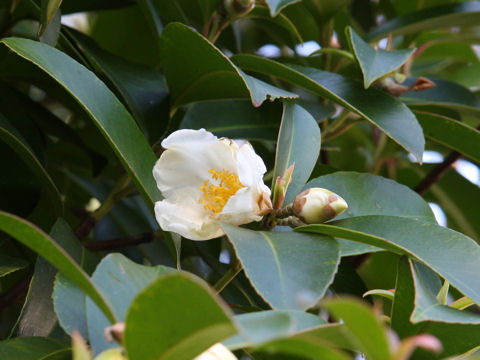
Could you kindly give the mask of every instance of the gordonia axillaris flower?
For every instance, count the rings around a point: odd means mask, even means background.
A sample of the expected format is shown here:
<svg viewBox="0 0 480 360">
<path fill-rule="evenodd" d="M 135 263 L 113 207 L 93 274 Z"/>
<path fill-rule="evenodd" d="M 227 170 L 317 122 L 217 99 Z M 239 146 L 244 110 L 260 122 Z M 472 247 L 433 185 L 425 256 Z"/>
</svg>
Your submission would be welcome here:
<svg viewBox="0 0 480 360">
<path fill-rule="evenodd" d="M 248 141 L 239 146 L 235 141 L 225 138 L 218 138 L 204 129 L 196 130 L 177 130 L 161 142 L 165 150 L 153 168 L 153 174 L 159 188 L 165 199 L 154 204 L 156 219 L 163 230 L 172 231 L 192 240 L 206 240 L 224 235 L 219 222 L 239 225 L 261 220 L 264 215 L 271 211 L 270 190 L 263 182 L 263 176 L 266 170 L 263 160 L 255 153 Z"/>
</svg>

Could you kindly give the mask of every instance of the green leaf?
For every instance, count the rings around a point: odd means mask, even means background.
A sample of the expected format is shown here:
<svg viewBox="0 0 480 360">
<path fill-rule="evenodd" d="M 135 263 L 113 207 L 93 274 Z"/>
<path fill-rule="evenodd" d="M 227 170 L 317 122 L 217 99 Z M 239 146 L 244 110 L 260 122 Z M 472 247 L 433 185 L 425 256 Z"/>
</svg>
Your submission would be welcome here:
<svg viewBox="0 0 480 360">
<path fill-rule="evenodd" d="M 0 113 L 0 140 L 6 143 L 10 147 L 23 159 L 25 163 L 36 177 L 38 181 L 42 184 L 44 189 L 48 195 L 49 202 L 52 207 L 53 216 L 57 217 L 61 215 L 63 211 L 63 206 L 60 194 L 55 184 L 45 169 L 36 156 L 34 152 L 27 142 L 16 128 Z"/>
<path fill-rule="evenodd" d="M 336 298 L 324 302 L 323 305 L 336 319 L 342 320 L 355 342 L 359 346 L 358 350 L 365 354 L 365 357 L 371 360 L 384 360 L 390 358 L 390 354 L 389 343 L 387 338 L 386 331 L 383 327 L 380 321 L 375 315 L 372 310 L 363 303 L 353 299 L 345 298 Z"/>
<path fill-rule="evenodd" d="M 34 225 L 14 215 L 0 211 L 0 230 L 3 231 L 16 239 L 42 256 L 67 276 L 88 295 L 99 307 L 112 323 L 116 322 L 116 318 L 104 296 L 84 271 L 65 250 L 61 247 L 48 235 Z"/>
<path fill-rule="evenodd" d="M 262 23 L 273 23 L 280 26 L 285 29 L 293 35 L 295 36 L 295 40 L 299 42 L 303 42 L 300 34 L 295 26 L 288 17 L 283 14 L 279 13 L 273 19 L 270 14 L 269 9 L 260 5 L 256 4 L 254 8 L 250 12 L 244 16 L 244 18 L 251 19 L 257 19 L 262 20 Z M 300 0 L 293 0 L 298 1 Z"/>
<path fill-rule="evenodd" d="M 266 2 L 270 10 L 271 16 L 274 17 L 278 15 L 282 10 L 284 8 L 291 4 L 292 4 L 297 2 L 301 0 L 266 0 Z"/>
<path fill-rule="evenodd" d="M 161 73 L 146 66 L 133 63 L 114 55 L 100 47 L 97 43 L 87 36 L 75 30 L 68 30 L 69 36 L 73 38 L 76 44 L 90 64 L 92 65 L 99 74 L 105 76 L 112 84 L 124 102 L 135 118 L 142 129 L 148 136 L 151 142 L 156 141 L 165 130 L 169 121 L 168 106 L 167 102 L 168 92 L 165 81 Z"/>
<path fill-rule="evenodd" d="M 92 120 L 98 128 L 132 177 L 144 199 L 153 207 L 153 203 L 161 197 L 151 173 L 156 158 L 148 143 L 130 115 L 119 101 L 103 83 L 92 73 L 63 53 L 49 46 L 31 40 L 18 38 L 2 39 L 1 44 L 12 51 L 9 56 L 17 56 L 17 60 L 24 59 L 28 68 L 38 71 L 57 83 L 77 102 L 80 107 Z M 8 66 L 4 68 L 9 76 L 12 76 L 12 70 Z M 0 75 L 6 75 L 0 69 Z"/>
<path fill-rule="evenodd" d="M 45 31 L 47 27 L 53 19 L 55 15 L 59 9 L 62 2 L 62 0 L 41 0 L 41 25 L 39 29 L 39 35 L 42 35 Z"/>
<path fill-rule="evenodd" d="M 394 294 L 392 291 L 380 289 L 375 289 L 368 291 L 363 294 L 363 297 L 372 296 L 370 295 L 375 295 L 383 297 L 387 299 L 392 300 L 394 299 Z"/>
<path fill-rule="evenodd" d="M 59 323 L 62 328 L 67 334 L 72 335 L 74 330 L 78 331 L 84 338 L 88 339 L 86 311 L 86 297 L 84 292 L 67 278 L 63 274 L 59 273 L 56 277 L 53 293 L 51 296 L 53 297 L 54 307 Z"/>
<path fill-rule="evenodd" d="M 469 157 L 475 161 L 480 161 L 480 148 L 478 145 L 480 142 L 480 131 L 465 124 L 447 117 L 431 113 L 416 112 L 416 115 L 424 131 L 426 137 L 447 147 L 457 151 Z"/>
<path fill-rule="evenodd" d="M 276 141 L 281 117 L 281 106 L 277 103 L 264 103 L 261 107 L 255 108 L 248 100 L 226 100 L 222 101 L 212 101 L 194 104 L 188 110 L 183 119 L 180 127 L 187 129 L 197 129 L 204 128 L 219 137 L 226 137 L 232 139 L 265 140 L 270 141 Z"/>
<path fill-rule="evenodd" d="M 257 347 L 265 343 L 278 339 L 289 337 L 299 332 L 325 324 L 324 320 L 317 316 L 299 311 L 271 310 L 244 314 L 235 316 L 235 321 L 240 331 L 238 334 L 224 341 L 223 344 L 233 351 L 241 348 L 254 346 Z"/>
<path fill-rule="evenodd" d="M 264 300 L 275 309 L 292 310 L 305 310 L 316 304 L 323 295 L 333 280 L 340 258 L 338 243 L 329 237 L 319 236 L 312 236 L 291 232 L 262 232 L 245 229 L 226 224 L 221 224 L 233 246 L 236 254 L 243 266 L 246 275 L 254 287 Z"/>
<path fill-rule="evenodd" d="M 464 27 L 477 25 L 480 14 L 480 4 L 475 1 L 444 5 L 436 7 L 432 7 L 397 17 L 379 26 L 370 32 L 367 36 L 368 41 L 378 40 L 390 34 L 395 35 L 408 34 L 422 31 L 445 28 L 446 24 L 450 27 Z"/>
<path fill-rule="evenodd" d="M 0 277 L 2 277 L 14 272 L 22 269 L 28 266 L 28 262 L 22 259 L 20 259 L 1 254 L 0 255 Z"/>
<path fill-rule="evenodd" d="M 176 273 L 166 275 L 158 279 L 140 293 L 133 301 L 126 318 L 126 329 L 124 335 L 124 344 L 128 358 L 132 360 L 153 360 L 157 359 L 172 360 L 190 360 L 214 344 L 235 333 L 236 329 L 231 319 L 231 315 L 227 307 L 218 300 L 204 282 L 188 273 Z"/>
<path fill-rule="evenodd" d="M 406 62 L 409 57 L 411 56 L 415 49 L 387 51 L 381 49 L 377 50 L 373 48 L 358 35 L 351 27 L 347 27 L 346 33 L 349 45 L 353 52 L 356 60 L 362 72 L 365 90 L 375 81 L 393 72 Z"/>
<path fill-rule="evenodd" d="M 410 261 L 410 268 L 412 273 L 415 290 L 415 299 L 413 312 L 410 317 L 410 320 L 413 324 L 425 321 L 431 321 L 449 323 L 476 324 L 480 324 L 480 315 L 456 309 L 440 303 L 436 298 L 429 288 L 426 279 L 423 279 L 422 274 L 414 262 Z"/>
<path fill-rule="evenodd" d="M 112 310 L 119 322 L 125 321 L 127 311 L 132 301 L 136 295 L 148 286 L 161 275 L 175 270 L 164 266 L 148 266 L 137 264 L 133 262 L 121 254 L 115 253 L 110 254 L 103 258 L 93 274 L 92 279 L 93 283 L 100 288 L 107 299 L 112 306 Z M 95 355 L 106 349 L 117 346 L 116 344 L 107 342 L 104 336 L 104 329 L 110 325 L 107 318 L 103 315 L 98 307 L 89 299 L 87 299 L 86 306 L 88 334 L 93 351 Z"/>
<path fill-rule="evenodd" d="M 138 4 L 149 26 L 152 33 L 158 38 L 159 38 L 163 29 L 163 25 L 158 13 L 153 2 L 150 0 L 139 0 Z"/>
<path fill-rule="evenodd" d="M 253 105 L 258 107 L 267 99 L 273 100 L 277 98 L 297 98 L 298 95 L 278 88 L 245 74 L 239 69 L 209 41 L 192 29 L 180 23 L 171 23 L 165 27 L 161 37 L 161 44 L 164 73 L 171 92 L 171 106 L 173 112 L 180 106 L 188 103 L 209 100 L 251 98 Z"/>
<path fill-rule="evenodd" d="M 373 245 L 400 254 L 407 254 L 428 266 L 434 271 L 447 280 L 456 288 L 477 303 L 480 303 L 480 278 L 471 275 L 480 272 L 480 264 L 477 260 L 480 255 L 480 246 L 471 239 L 462 234 L 433 223 L 404 217 L 384 216 L 363 216 L 333 222 L 328 225 L 311 225 L 298 228 L 298 231 L 319 233 Z"/>
<path fill-rule="evenodd" d="M 40 337 L 21 337 L 0 342 L 0 358 L 7 360 L 11 359 L 26 360 L 41 360 L 60 351 L 69 349 L 70 344 L 66 343 L 63 341 L 56 339 Z"/>
<path fill-rule="evenodd" d="M 288 356 L 300 356 L 299 359 L 311 359 L 334 360 L 345 360 L 352 359 L 347 354 L 335 349 L 335 347 L 330 347 L 324 343 L 312 341 L 311 339 L 299 339 L 285 338 L 287 339 L 276 340 L 262 346 L 255 352 L 265 352 L 276 355 L 280 354 Z M 285 357 L 286 359 L 290 359 L 290 357 Z"/>
<path fill-rule="evenodd" d="M 434 215 L 427 202 L 413 190 L 392 180 L 375 175 L 350 172 L 336 172 L 334 173 L 319 177 L 310 181 L 305 185 L 304 189 L 315 187 L 326 188 L 336 193 L 345 199 L 349 207 L 345 212 L 339 215 L 337 219 L 369 215 L 386 215 L 410 217 L 436 223 Z M 343 240 L 339 240 L 342 256 L 357 255 L 366 252 L 377 251 L 381 249 L 372 246 L 350 241 Z"/>
<path fill-rule="evenodd" d="M 410 106 L 423 107 L 433 105 L 439 106 L 464 112 L 473 114 L 477 116 L 480 111 L 480 96 L 472 92 L 468 89 L 458 84 L 445 80 L 434 78 L 430 78 L 437 85 L 430 89 L 422 91 L 409 91 L 400 99 Z M 404 83 L 408 85 L 416 79 L 410 79 Z"/>
<path fill-rule="evenodd" d="M 285 204 L 291 203 L 307 181 L 316 163 L 320 150 L 321 139 L 319 127 L 315 120 L 305 109 L 298 105 L 291 103 L 284 103 L 284 107 L 281 125 L 278 136 L 275 165 L 272 188 L 275 186 L 275 181 L 278 176 L 282 176 L 289 167 L 293 164 L 295 164 L 291 182 L 285 196 Z"/>
<path fill-rule="evenodd" d="M 286 65 L 264 58 L 252 55 L 236 55 L 231 58 L 234 63 L 244 69 L 257 72 L 276 77 L 302 87 L 314 93 L 341 105 L 370 122 L 384 132 L 407 151 L 411 152 L 421 161 L 424 145 L 423 132 L 414 115 L 404 104 L 387 94 L 375 88 L 364 89 L 360 83 L 337 74 L 324 71 L 313 68 L 294 65 Z"/>
</svg>

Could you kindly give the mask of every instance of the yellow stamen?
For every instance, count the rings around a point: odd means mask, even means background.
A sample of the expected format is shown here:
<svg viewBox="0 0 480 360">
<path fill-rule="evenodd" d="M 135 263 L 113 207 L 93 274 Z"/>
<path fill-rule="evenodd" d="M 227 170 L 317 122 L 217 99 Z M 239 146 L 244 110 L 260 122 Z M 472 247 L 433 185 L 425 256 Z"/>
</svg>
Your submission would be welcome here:
<svg viewBox="0 0 480 360">
<path fill-rule="evenodd" d="M 210 180 L 206 180 L 200 187 L 200 189 L 203 193 L 203 197 L 199 198 L 199 203 L 204 205 L 205 210 L 210 210 L 216 214 L 221 212 L 230 197 L 234 195 L 237 191 L 245 186 L 240 181 L 238 175 L 231 172 L 225 169 L 222 171 L 217 171 L 210 168 L 209 172 L 212 176 L 213 181 L 217 179 L 218 185 L 211 184 Z"/>
</svg>

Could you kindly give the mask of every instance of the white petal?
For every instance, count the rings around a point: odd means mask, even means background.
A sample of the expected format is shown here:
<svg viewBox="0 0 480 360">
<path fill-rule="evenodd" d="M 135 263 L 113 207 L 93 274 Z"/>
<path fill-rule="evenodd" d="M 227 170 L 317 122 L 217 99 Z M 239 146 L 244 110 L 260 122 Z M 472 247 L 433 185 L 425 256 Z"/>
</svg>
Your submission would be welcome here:
<svg viewBox="0 0 480 360">
<path fill-rule="evenodd" d="M 184 129 L 178 130 L 174 132 L 164 139 L 161 144 L 163 148 L 168 148 L 172 145 L 177 144 L 196 142 L 212 142 L 217 140 L 216 136 L 202 128 L 198 130 Z"/>
<path fill-rule="evenodd" d="M 221 236 L 225 233 L 223 231 L 220 227 L 209 215 L 206 211 L 202 212 L 195 211 L 195 207 L 184 206 L 164 200 L 155 203 L 155 213 L 157 221 L 162 229 L 165 231 L 172 231 L 177 233 L 186 238 L 193 240 L 206 240 Z"/>
<path fill-rule="evenodd" d="M 193 359 L 194 360 L 237 360 L 237 358 L 230 350 L 220 343 L 217 343 L 198 356 Z"/>
<path fill-rule="evenodd" d="M 238 190 L 236 194 L 230 197 L 222 211 L 218 217 L 219 220 L 234 225 L 240 225 L 255 221 L 259 221 L 262 217 L 258 215 L 259 211 L 258 200 L 258 193 L 255 187 L 245 187 L 239 190 Z"/>
<path fill-rule="evenodd" d="M 256 154 L 251 144 L 248 142 L 241 146 L 237 155 L 238 169 L 238 174 L 240 182 L 246 186 L 251 186 L 261 181 L 263 184 L 263 176 L 266 171 L 265 165 L 261 157 Z"/>
<path fill-rule="evenodd" d="M 211 180 L 210 168 L 220 172 L 224 169 L 237 174 L 236 153 L 237 147 L 229 142 L 222 139 L 211 141 L 195 140 L 191 133 L 187 133 L 190 142 L 183 142 L 183 139 L 180 143 L 175 143 L 171 140 L 167 141 L 168 148 L 163 153 L 153 168 L 153 174 L 157 182 L 157 185 L 165 198 L 169 198 L 176 191 L 183 191 L 184 188 L 193 187 L 200 191 L 200 187 L 207 179 Z M 197 198 L 202 194 L 199 192 Z M 174 138 L 178 139 L 178 135 Z"/>
</svg>

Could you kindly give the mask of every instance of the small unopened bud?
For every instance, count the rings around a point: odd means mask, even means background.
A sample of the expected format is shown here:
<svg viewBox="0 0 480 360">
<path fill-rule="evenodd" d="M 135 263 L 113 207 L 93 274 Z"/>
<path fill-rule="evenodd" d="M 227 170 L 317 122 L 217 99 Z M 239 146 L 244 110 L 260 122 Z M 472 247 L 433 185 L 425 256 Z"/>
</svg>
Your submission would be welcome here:
<svg viewBox="0 0 480 360">
<path fill-rule="evenodd" d="M 343 198 L 327 189 L 319 188 L 310 188 L 299 194 L 296 198 L 293 204 L 293 213 L 299 218 L 306 223 L 309 224 L 323 223 L 335 217 L 340 214 L 348 208 L 346 201 Z"/>
<path fill-rule="evenodd" d="M 273 208 L 276 210 L 280 209 L 283 205 L 286 193 L 289 186 L 292 180 L 292 176 L 295 164 L 293 163 L 290 167 L 286 169 L 283 175 L 277 177 L 276 182 L 274 189 L 273 202 Z"/>
<path fill-rule="evenodd" d="M 124 343 L 123 342 L 123 336 L 125 329 L 125 323 L 117 323 L 109 327 L 105 328 L 105 332 L 104 334 L 107 341 L 111 342 L 115 341 L 120 344 Z"/>
<path fill-rule="evenodd" d="M 224 10 L 228 18 L 236 18 L 245 15 L 253 9 L 255 4 L 255 0 L 224 0 L 223 5 Z"/>
</svg>

